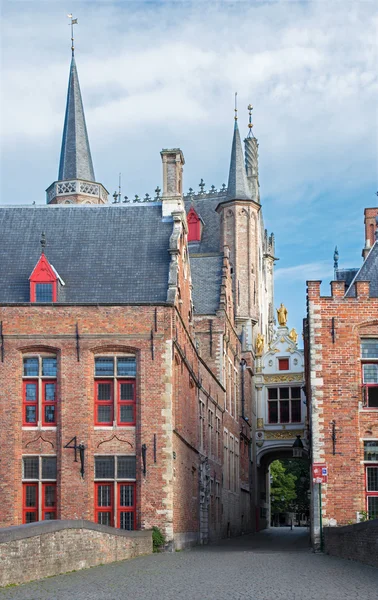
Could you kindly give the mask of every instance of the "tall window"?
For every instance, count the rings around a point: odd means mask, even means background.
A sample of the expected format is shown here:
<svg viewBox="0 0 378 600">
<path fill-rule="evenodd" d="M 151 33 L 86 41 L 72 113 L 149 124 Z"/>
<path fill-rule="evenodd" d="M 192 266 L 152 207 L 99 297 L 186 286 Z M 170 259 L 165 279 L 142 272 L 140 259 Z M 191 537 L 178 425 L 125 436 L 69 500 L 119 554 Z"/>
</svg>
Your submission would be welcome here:
<svg viewBox="0 0 378 600">
<path fill-rule="evenodd" d="M 23 523 L 29 523 L 42 520 L 53 520 L 57 518 L 56 481 L 56 456 L 24 456 L 22 477 L 23 483 Z"/>
<path fill-rule="evenodd" d="M 297 387 L 268 388 L 268 422 L 273 424 L 276 423 L 297 423 L 301 422 L 301 389 L 298 385 Z"/>
<path fill-rule="evenodd" d="M 378 464 L 373 466 L 366 466 L 366 491 L 367 511 L 370 519 L 378 519 Z"/>
<path fill-rule="evenodd" d="M 56 356 L 50 355 L 36 355 L 23 358 L 23 425 L 33 427 L 40 425 L 45 426 L 55 426 L 57 419 L 57 361 Z"/>
<path fill-rule="evenodd" d="M 99 357 L 95 359 L 95 424 L 101 426 L 107 426 L 115 424 L 121 426 L 131 426 L 136 424 L 136 360 L 135 356 L 124 356 L 110 357 L 106 357 Z"/>
<path fill-rule="evenodd" d="M 208 456 L 212 456 L 213 452 L 213 439 L 214 419 L 214 412 L 210 409 L 208 409 Z"/>
<path fill-rule="evenodd" d="M 205 404 L 201 398 L 199 401 L 199 440 L 200 448 L 203 452 L 205 441 Z"/>
<path fill-rule="evenodd" d="M 223 486 L 225 489 L 229 489 L 229 462 L 228 433 L 227 429 L 224 429 L 224 442 L 223 447 L 224 445 L 223 462 L 223 467 L 224 475 Z"/>
<path fill-rule="evenodd" d="M 378 339 L 374 338 L 361 339 L 362 374 L 363 394 L 363 403 L 366 408 L 378 408 Z"/>
<path fill-rule="evenodd" d="M 100 524 L 117 527 L 122 529 L 133 530 L 136 528 L 136 519 L 135 515 L 136 505 L 136 500 L 135 496 L 136 490 L 136 457 L 128 455 L 119 456 L 95 456 L 95 521 Z"/>
<path fill-rule="evenodd" d="M 217 460 L 221 460 L 221 447 L 220 438 L 221 420 L 219 416 L 216 416 L 216 420 L 215 443 L 215 456 Z"/>
</svg>

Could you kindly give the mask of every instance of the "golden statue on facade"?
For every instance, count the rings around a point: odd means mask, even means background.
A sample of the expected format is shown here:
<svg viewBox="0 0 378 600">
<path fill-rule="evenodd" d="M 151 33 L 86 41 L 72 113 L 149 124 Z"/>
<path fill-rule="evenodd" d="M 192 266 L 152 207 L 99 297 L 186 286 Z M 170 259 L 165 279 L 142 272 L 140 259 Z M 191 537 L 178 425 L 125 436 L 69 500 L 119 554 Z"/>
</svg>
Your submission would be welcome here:
<svg viewBox="0 0 378 600">
<path fill-rule="evenodd" d="M 298 338 L 298 334 L 295 329 L 296 328 L 292 328 L 289 333 L 289 337 L 296 345 Z"/>
<path fill-rule="evenodd" d="M 276 308 L 278 320 L 280 326 L 286 326 L 288 312 L 285 306 L 284 306 L 282 302 L 280 306 L 277 310 Z"/>
<path fill-rule="evenodd" d="M 257 335 L 255 347 L 256 351 L 256 356 L 262 356 L 264 348 L 264 336 L 260 333 Z"/>
</svg>

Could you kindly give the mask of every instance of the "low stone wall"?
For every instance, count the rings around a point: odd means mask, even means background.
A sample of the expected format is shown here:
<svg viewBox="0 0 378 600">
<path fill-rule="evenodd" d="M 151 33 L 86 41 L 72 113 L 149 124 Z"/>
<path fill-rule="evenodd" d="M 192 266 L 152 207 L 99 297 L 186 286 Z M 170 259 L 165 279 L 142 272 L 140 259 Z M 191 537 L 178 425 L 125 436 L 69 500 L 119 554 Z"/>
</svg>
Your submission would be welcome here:
<svg viewBox="0 0 378 600">
<path fill-rule="evenodd" d="M 342 527 L 328 527 L 324 528 L 324 549 L 327 554 L 353 560 L 359 561 L 372 566 L 378 567 L 378 519 Z"/>
<path fill-rule="evenodd" d="M 28 581 L 72 571 L 152 553 L 152 530 L 136 531 L 126 531 L 96 524 L 86 520 L 55 520 L 35 523 L 0 529 L 0 586 L 23 583 Z"/>
</svg>

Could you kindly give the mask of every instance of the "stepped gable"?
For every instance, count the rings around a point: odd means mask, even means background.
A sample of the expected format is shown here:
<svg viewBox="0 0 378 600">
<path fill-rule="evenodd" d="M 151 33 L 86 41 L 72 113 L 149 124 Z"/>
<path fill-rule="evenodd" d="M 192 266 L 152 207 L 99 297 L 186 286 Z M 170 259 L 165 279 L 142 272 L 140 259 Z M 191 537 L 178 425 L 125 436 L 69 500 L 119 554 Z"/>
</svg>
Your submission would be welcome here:
<svg viewBox="0 0 378 600">
<path fill-rule="evenodd" d="M 7 250 L 1 256 L 2 267 L 0 271 L 0 303 L 22 303 L 30 301 L 29 277 L 40 255 L 40 242 L 41 232 L 45 233 L 47 242 L 46 255 L 65 283 L 59 293 L 58 303 L 128 303 L 165 302 L 167 298 L 169 264 L 170 264 L 169 243 L 173 223 L 161 221 L 161 204 L 110 206 L 67 206 L 63 205 L 24 207 L 4 207 L 0 209 L 0 229 L 2 233 L 2 247 Z"/>
</svg>

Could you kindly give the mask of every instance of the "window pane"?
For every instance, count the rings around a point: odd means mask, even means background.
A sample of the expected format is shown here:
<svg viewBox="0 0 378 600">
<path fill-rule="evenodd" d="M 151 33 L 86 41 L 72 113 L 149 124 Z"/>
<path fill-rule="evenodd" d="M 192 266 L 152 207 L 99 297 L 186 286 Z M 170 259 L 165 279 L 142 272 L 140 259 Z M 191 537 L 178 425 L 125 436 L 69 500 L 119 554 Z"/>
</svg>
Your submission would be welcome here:
<svg viewBox="0 0 378 600">
<path fill-rule="evenodd" d="M 271 401 L 268 403 L 269 419 L 269 423 L 277 423 L 278 421 L 278 402 L 276 401 Z"/>
<path fill-rule="evenodd" d="M 126 478 L 127 479 L 136 479 L 136 456 L 117 456 L 117 478 L 120 479 Z"/>
<path fill-rule="evenodd" d="M 378 339 L 365 339 L 361 340 L 361 354 L 362 358 L 378 358 Z"/>
<path fill-rule="evenodd" d="M 33 357 L 31 358 L 24 358 L 24 376 L 38 376 L 39 372 L 38 358 L 37 357 Z"/>
<path fill-rule="evenodd" d="M 97 520 L 98 524 L 112 526 L 111 519 L 111 513 L 109 512 L 98 512 L 97 515 Z"/>
<path fill-rule="evenodd" d="M 284 400 L 286 401 L 280 401 L 280 421 L 281 423 L 285 423 L 289 422 L 289 401 Z"/>
<path fill-rule="evenodd" d="M 56 399 L 56 384 L 54 383 L 47 383 L 49 384 L 45 384 L 45 400 L 48 401 L 55 401 Z"/>
<path fill-rule="evenodd" d="M 103 406 L 99 405 L 97 408 L 97 422 L 100 423 L 106 423 L 108 424 L 113 422 L 112 414 L 113 410 L 113 406 Z"/>
<path fill-rule="evenodd" d="M 37 508 L 37 487 L 38 486 L 35 485 L 31 486 L 26 486 L 25 495 L 25 506 L 29 508 L 33 507 Z"/>
<path fill-rule="evenodd" d="M 50 406 L 45 406 L 44 413 L 44 419 L 45 423 L 55 424 L 55 412 L 56 408 L 55 405 L 48 405 Z"/>
<path fill-rule="evenodd" d="M 292 404 L 291 402 L 292 408 L 292 422 L 300 422 L 301 420 L 301 404 L 300 400 L 292 400 Z"/>
<path fill-rule="evenodd" d="M 44 520 L 55 520 L 56 518 L 56 513 L 54 512 L 44 512 Z"/>
<path fill-rule="evenodd" d="M 132 383 L 121 383 L 120 386 L 120 400 L 123 401 L 130 401 L 134 400 L 134 384 Z"/>
<path fill-rule="evenodd" d="M 56 505 L 56 486 L 54 485 L 45 485 L 44 488 L 44 506 L 49 508 L 57 506 Z"/>
<path fill-rule="evenodd" d="M 37 520 L 37 516 L 36 511 L 32 512 L 26 512 L 25 515 L 25 523 L 29 523 L 36 522 Z"/>
<path fill-rule="evenodd" d="M 120 408 L 120 423 L 134 423 L 134 405 L 121 405 Z"/>
<path fill-rule="evenodd" d="M 25 422 L 28 423 L 35 423 L 37 422 L 36 413 L 36 406 L 25 406 Z"/>
<path fill-rule="evenodd" d="M 42 457 L 42 479 L 51 479 L 55 480 L 56 478 L 56 457 Z"/>
<path fill-rule="evenodd" d="M 367 461 L 373 461 L 378 462 L 378 440 L 374 440 L 372 441 L 364 441 L 364 460 Z"/>
<path fill-rule="evenodd" d="M 368 387 L 368 407 L 377 408 L 378 408 L 378 386 L 376 387 Z"/>
<path fill-rule="evenodd" d="M 378 365 L 376 364 L 364 364 L 363 367 L 363 382 L 369 384 L 378 384 Z"/>
<path fill-rule="evenodd" d="M 35 383 L 29 383 L 25 385 L 25 400 L 28 401 L 32 402 L 36 402 L 37 398 L 37 384 Z"/>
<path fill-rule="evenodd" d="M 104 478 L 114 479 L 114 456 L 105 456 L 103 457 L 95 457 L 95 478 L 106 479 Z M 100 488 L 104 486 L 99 486 Z"/>
<path fill-rule="evenodd" d="M 120 512 L 120 528 L 126 530 L 134 530 L 134 513 L 132 512 Z"/>
<path fill-rule="evenodd" d="M 368 510 L 369 518 L 372 519 L 377 519 L 378 517 L 378 496 L 374 497 L 368 497 Z"/>
<path fill-rule="evenodd" d="M 112 383 L 100 383 L 98 384 L 97 385 L 97 399 L 101 401 L 111 401 L 112 399 Z"/>
<path fill-rule="evenodd" d="M 378 467 L 368 467 L 367 470 L 367 491 L 372 492 L 378 492 Z"/>
<path fill-rule="evenodd" d="M 111 507 L 112 505 L 112 485 L 100 485 L 98 486 L 97 487 L 97 505 L 100 507 Z"/>
<path fill-rule="evenodd" d="M 36 302 L 52 302 L 53 300 L 53 284 L 51 283 L 37 283 L 35 287 L 36 293 Z"/>
<path fill-rule="evenodd" d="M 134 505 L 134 485 L 121 485 L 119 486 L 120 490 L 120 506 L 123 507 L 133 507 Z"/>
<path fill-rule="evenodd" d="M 278 388 L 269 388 L 268 391 L 268 398 L 271 399 L 277 399 L 278 397 Z"/>
<path fill-rule="evenodd" d="M 98 376 L 113 376 L 114 374 L 114 359 L 112 358 L 96 358 L 95 361 L 95 375 Z"/>
<path fill-rule="evenodd" d="M 289 397 L 289 388 L 280 388 L 280 398 L 283 399 L 288 399 Z"/>
<path fill-rule="evenodd" d="M 136 357 L 122 357 L 117 359 L 117 375 L 124 377 L 136 377 Z"/>
<path fill-rule="evenodd" d="M 301 388 L 299 387 L 295 387 L 291 388 L 291 397 L 294 398 L 300 398 L 301 396 Z"/>
<path fill-rule="evenodd" d="M 38 465 L 38 457 L 24 457 L 23 460 L 23 478 L 26 479 L 34 479 L 38 480 L 39 478 Z"/>
<path fill-rule="evenodd" d="M 42 375 L 45 376 L 49 376 L 56 377 L 57 373 L 57 361 L 56 357 L 50 357 L 46 358 L 42 358 Z"/>
</svg>

